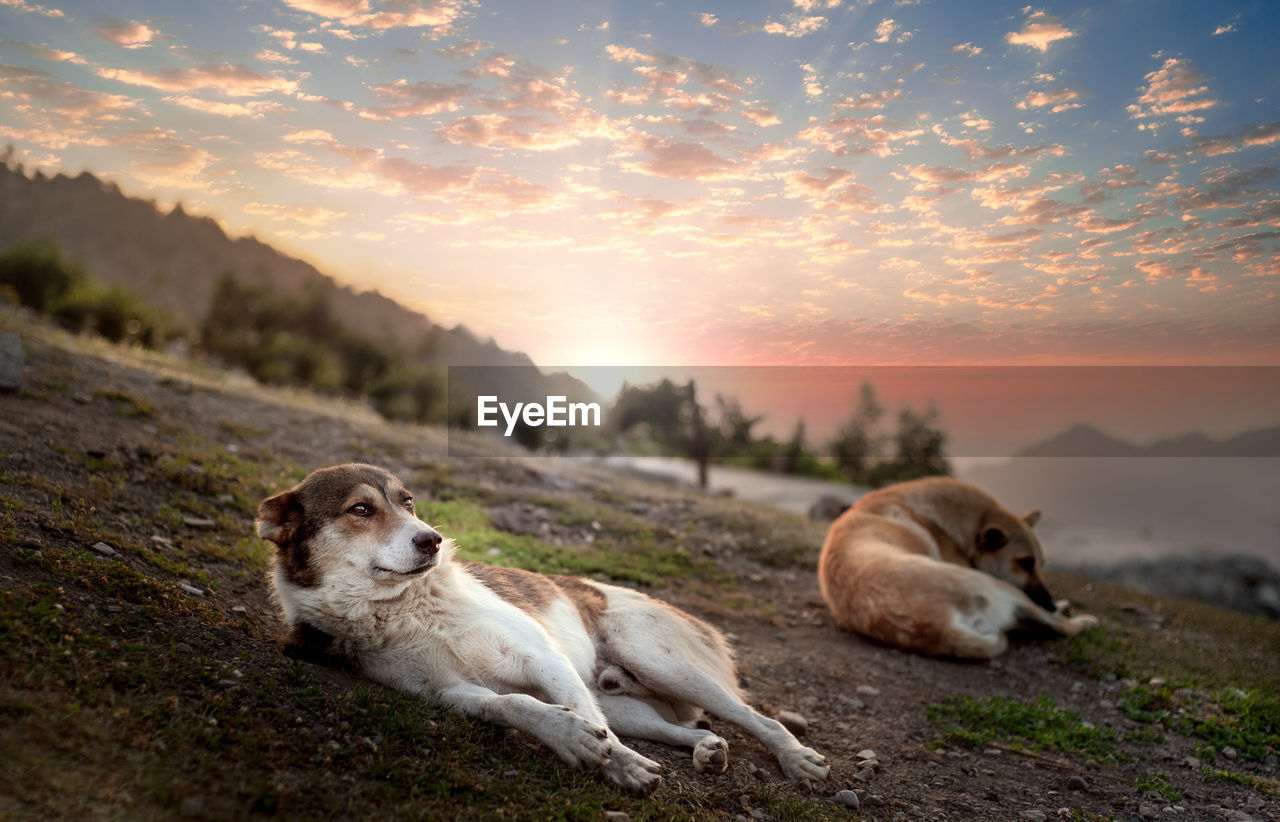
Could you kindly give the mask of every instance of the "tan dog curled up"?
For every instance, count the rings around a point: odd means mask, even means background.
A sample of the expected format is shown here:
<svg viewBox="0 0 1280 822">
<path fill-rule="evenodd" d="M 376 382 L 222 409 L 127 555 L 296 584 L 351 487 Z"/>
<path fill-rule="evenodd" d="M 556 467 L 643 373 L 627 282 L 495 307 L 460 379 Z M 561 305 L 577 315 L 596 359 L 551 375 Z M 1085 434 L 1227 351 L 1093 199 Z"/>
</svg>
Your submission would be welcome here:
<svg viewBox="0 0 1280 822">
<path fill-rule="evenodd" d="M 1046 629 L 1066 637 L 1098 625 L 1089 615 L 1067 616 L 1064 603 L 1055 603 L 1042 579 L 1043 553 L 1033 529 L 1041 514 L 1035 509 L 1019 518 L 978 487 L 952 478 L 929 478 L 890 486 L 867 494 L 831 525 L 819 563 L 819 579 L 823 596 L 837 623 L 845 629 L 894 646 L 931 655 L 971 659 L 992 659 L 1007 650 L 1009 630 L 1022 627 Z"/>
</svg>

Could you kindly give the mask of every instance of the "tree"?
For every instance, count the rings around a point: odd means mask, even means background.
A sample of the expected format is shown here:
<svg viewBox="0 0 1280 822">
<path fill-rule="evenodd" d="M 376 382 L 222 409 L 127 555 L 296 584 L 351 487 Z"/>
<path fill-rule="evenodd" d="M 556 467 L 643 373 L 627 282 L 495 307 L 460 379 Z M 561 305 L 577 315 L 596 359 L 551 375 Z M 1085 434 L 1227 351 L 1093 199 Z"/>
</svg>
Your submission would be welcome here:
<svg viewBox="0 0 1280 822">
<path fill-rule="evenodd" d="M 21 304 L 43 314 L 49 313 L 58 300 L 66 296 L 72 288 L 87 281 L 85 273 L 78 264 L 63 259 L 57 246 L 47 238 L 37 241 L 19 243 L 0 256 L 0 288 L 11 289 Z"/>
<path fill-rule="evenodd" d="M 864 381 L 860 387 L 859 402 L 849 419 L 841 426 L 832 445 L 833 457 L 842 475 L 850 482 L 865 483 L 872 461 L 878 454 L 883 442 L 883 437 L 875 433 L 875 427 L 882 415 L 884 410 L 875 395 L 874 386 Z"/>
</svg>

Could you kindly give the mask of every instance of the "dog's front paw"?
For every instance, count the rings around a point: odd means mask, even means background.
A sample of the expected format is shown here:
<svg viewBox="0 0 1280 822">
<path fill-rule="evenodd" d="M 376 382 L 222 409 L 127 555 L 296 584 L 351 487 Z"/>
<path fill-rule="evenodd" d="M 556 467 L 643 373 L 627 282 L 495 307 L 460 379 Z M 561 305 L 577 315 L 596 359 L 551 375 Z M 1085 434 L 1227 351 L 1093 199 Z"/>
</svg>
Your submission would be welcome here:
<svg viewBox="0 0 1280 822">
<path fill-rule="evenodd" d="M 728 766 L 727 741 L 715 735 L 709 735 L 698 741 L 693 750 L 693 762 L 696 773 L 720 774 L 725 772 Z"/>
<path fill-rule="evenodd" d="M 1099 619 L 1094 616 L 1086 614 L 1081 614 L 1070 618 L 1069 623 L 1072 635 L 1098 627 L 1100 623 Z"/>
<path fill-rule="evenodd" d="M 798 747 L 778 756 L 784 774 L 789 778 L 795 780 L 809 780 L 822 781 L 826 779 L 829 773 L 830 769 L 824 756 L 807 747 Z"/>
<path fill-rule="evenodd" d="M 588 771 L 595 771 L 610 762 L 612 746 L 605 728 L 583 718 L 565 706 L 554 705 L 547 715 L 545 726 L 547 732 L 542 738 L 562 760 L 573 767 Z"/>
<path fill-rule="evenodd" d="M 662 782 L 660 774 L 661 765 L 620 744 L 614 747 L 611 760 L 605 765 L 603 772 L 607 778 L 628 792 L 640 796 L 648 796 L 654 793 Z"/>
</svg>

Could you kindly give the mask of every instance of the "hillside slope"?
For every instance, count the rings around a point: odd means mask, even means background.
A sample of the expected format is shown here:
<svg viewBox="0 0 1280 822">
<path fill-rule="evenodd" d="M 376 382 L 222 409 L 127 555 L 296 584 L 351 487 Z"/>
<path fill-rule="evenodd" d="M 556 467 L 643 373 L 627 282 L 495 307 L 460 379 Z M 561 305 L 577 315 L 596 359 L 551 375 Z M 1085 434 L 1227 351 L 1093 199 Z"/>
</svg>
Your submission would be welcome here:
<svg viewBox="0 0 1280 822">
<path fill-rule="evenodd" d="M 992 664 L 953 664 L 870 644 L 837 630 L 822 605 L 813 572 L 823 530 L 795 516 L 610 475 L 571 461 L 448 459 L 441 430 L 386 425 L 358 406 L 334 406 L 303 394 L 269 391 L 217 373 L 72 338 L 9 312 L 0 312 L 0 331 L 20 332 L 29 360 L 22 391 L 0 396 L 0 756 L 0 818 L 229 819 L 271 814 L 283 819 L 456 818 L 597 819 L 607 809 L 638 819 L 1132 819 L 1280 818 L 1275 748 L 1280 744 L 1280 625 L 1057 576 L 1055 591 L 1104 619 L 1101 631 L 1070 640 L 1020 646 Z M 642 742 L 635 747 L 664 764 L 664 786 L 648 801 L 625 797 L 590 775 L 572 774 L 526 737 L 462 718 L 334 671 L 286 659 L 275 648 L 277 620 L 263 581 L 270 553 L 250 525 L 255 503 L 316 467 L 356 459 L 383 464 L 406 479 L 419 496 L 419 514 L 458 540 L 467 557 L 632 584 L 708 619 L 732 635 L 751 700 L 767 711 L 796 710 L 809 720 L 805 741 L 831 758 L 830 782 L 810 787 L 787 783 L 761 745 L 717 721 L 730 743 L 731 769 L 723 776 L 697 776 L 686 752 Z M 857 791 L 862 807 L 852 814 L 829 801 L 840 788 Z"/>
</svg>

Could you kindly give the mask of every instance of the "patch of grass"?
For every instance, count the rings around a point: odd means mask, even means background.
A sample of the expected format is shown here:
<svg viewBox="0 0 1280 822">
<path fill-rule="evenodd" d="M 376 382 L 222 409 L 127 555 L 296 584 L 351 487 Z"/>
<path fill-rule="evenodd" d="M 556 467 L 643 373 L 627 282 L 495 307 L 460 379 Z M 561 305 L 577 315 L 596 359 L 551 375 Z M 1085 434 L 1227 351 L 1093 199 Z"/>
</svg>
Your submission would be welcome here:
<svg viewBox="0 0 1280 822">
<path fill-rule="evenodd" d="M 1114 729 L 1090 727 L 1084 724 L 1076 713 L 1059 709 L 1050 697 L 1041 697 L 1028 704 L 997 696 L 977 700 L 967 695 L 960 695 L 927 707 L 928 720 L 943 733 L 935 744 L 942 743 L 981 747 L 997 742 L 1033 751 L 1052 749 L 1070 753 L 1080 753 L 1102 760 L 1115 760 L 1120 758 L 1114 747 L 1119 737 Z"/>
<path fill-rule="evenodd" d="M 1204 768 L 1199 772 L 1208 781 L 1218 781 L 1227 782 L 1250 788 L 1259 792 L 1273 796 L 1280 796 L 1280 780 L 1260 777 L 1223 770 Z"/>
<path fill-rule="evenodd" d="M 816 571 L 818 561 L 827 527 L 801 517 L 781 512 L 757 510 L 746 504 L 710 498 L 699 501 L 700 509 L 695 516 L 711 530 L 727 531 L 732 535 L 736 551 L 770 567 L 796 567 Z"/>
<path fill-rule="evenodd" d="M 1134 781 L 1135 788 L 1142 791 L 1153 791 L 1172 803 L 1181 799 L 1181 794 L 1170 784 L 1168 774 L 1164 772 L 1153 772 L 1138 776 Z"/>
<path fill-rule="evenodd" d="M 98 398 L 114 402 L 118 404 L 116 413 L 120 416 L 132 419 L 154 419 L 157 415 L 157 409 L 146 399 L 137 395 L 121 390 L 97 390 L 92 395 Z"/>
<path fill-rule="evenodd" d="M 420 501 L 417 505 L 418 515 L 457 542 L 459 555 L 467 559 L 534 570 L 545 573 L 601 577 L 649 586 L 662 584 L 672 579 L 696 578 L 702 581 L 723 581 L 727 575 L 713 562 L 706 559 L 695 559 L 682 549 L 655 550 L 652 546 L 609 545 L 553 546 L 529 536 L 512 534 L 496 529 L 485 510 L 477 503 L 455 499 L 444 501 Z"/>
<path fill-rule="evenodd" d="M 223 420 L 218 422 L 217 426 L 220 431 L 233 437 L 241 439 L 248 439 L 264 435 L 267 432 L 263 429 L 247 423 L 229 420 Z"/>
<path fill-rule="evenodd" d="M 1132 720 L 1147 723 L 1161 722 L 1167 727 L 1204 741 L 1196 754 L 1208 759 L 1216 758 L 1217 753 L 1229 745 L 1241 756 L 1258 762 L 1271 751 L 1280 748 L 1280 702 L 1272 692 L 1260 689 L 1246 690 L 1235 688 L 1220 689 L 1210 699 L 1202 702 L 1180 698 L 1181 689 L 1171 682 L 1157 686 L 1146 684 L 1137 685 L 1120 696 L 1119 707 Z"/>
</svg>

